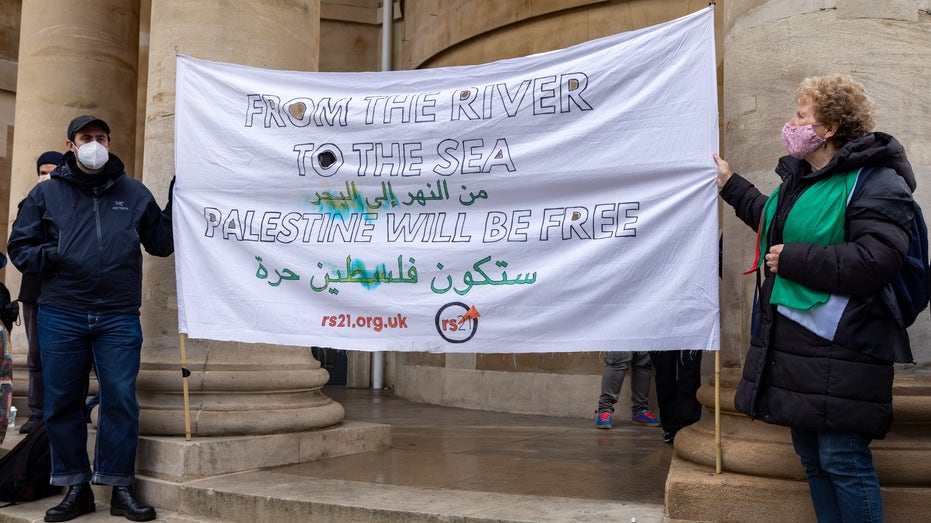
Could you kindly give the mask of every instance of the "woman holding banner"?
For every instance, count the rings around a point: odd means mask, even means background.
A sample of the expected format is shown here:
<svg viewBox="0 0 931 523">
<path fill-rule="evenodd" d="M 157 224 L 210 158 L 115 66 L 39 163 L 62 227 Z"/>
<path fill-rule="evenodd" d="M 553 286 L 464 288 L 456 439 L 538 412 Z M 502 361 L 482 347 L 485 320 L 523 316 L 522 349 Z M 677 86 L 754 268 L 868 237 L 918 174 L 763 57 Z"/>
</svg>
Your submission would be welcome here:
<svg viewBox="0 0 931 523">
<path fill-rule="evenodd" d="M 874 132 L 874 104 L 863 86 L 846 75 L 805 78 L 796 94 L 797 111 L 781 132 L 788 156 L 781 157 L 775 170 L 783 182 L 768 198 L 739 174 L 732 173 L 727 162 L 715 154 L 721 197 L 734 208 L 737 216 L 758 232 L 758 254 L 752 270 L 758 271 L 758 285 L 750 347 L 735 397 L 735 407 L 752 418 L 790 427 L 794 447 L 807 473 L 810 492 L 818 521 L 883 521 L 880 487 L 869 446 L 872 439 L 885 437 L 892 423 L 893 361 L 911 361 L 908 336 L 888 285 L 902 268 L 910 238 L 909 228 L 915 211 L 912 194 L 917 182 L 901 144 L 889 134 Z"/>
</svg>

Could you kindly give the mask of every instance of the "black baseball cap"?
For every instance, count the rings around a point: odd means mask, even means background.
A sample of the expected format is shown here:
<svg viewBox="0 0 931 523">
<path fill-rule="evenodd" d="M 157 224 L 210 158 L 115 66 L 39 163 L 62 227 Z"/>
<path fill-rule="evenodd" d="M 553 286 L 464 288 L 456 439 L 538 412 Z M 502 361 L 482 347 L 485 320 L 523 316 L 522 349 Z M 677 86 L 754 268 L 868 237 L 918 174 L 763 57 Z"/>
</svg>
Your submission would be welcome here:
<svg viewBox="0 0 931 523">
<path fill-rule="evenodd" d="M 98 125 L 104 129 L 109 137 L 110 129 L 107 123 L 101 119 L 91 115 L 81 115 L 72 120 L 68 127 L 68 140 L 73 142 L 73 136 L 82 128 L 92 123 Z"/>
</svg>

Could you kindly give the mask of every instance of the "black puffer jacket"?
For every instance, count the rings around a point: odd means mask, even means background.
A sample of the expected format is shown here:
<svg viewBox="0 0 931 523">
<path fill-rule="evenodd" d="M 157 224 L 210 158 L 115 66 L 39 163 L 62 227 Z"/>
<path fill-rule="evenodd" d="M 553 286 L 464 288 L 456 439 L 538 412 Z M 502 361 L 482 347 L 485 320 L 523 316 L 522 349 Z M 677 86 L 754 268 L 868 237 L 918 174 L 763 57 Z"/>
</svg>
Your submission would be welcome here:
<svg viewBox="0 0 931 523">
<path fill-rule="evenodd" d="M 168 256 L 174 251 L 171 221 L 171 199 L 163 213 L 145 185 L 125 175 L 123 162 L 112 153 L 101 177 L 101 185 L 95 188 L 78 181 L 74 174 L 76 167 L 74 153 L 67 152 L 62 163 L 52 174 L 50 180 L 36 185 L 23 202 L 13 226 L 8 244 L 8 251 L 14 265 L 26 275 L 39 275 L 41 279 L 41 293 L 38 299 L 39 304 L 76 312 L 95 314 L 127 313 L 138 314 L 141 303 L 142 269 L 141 244 L 151 255 Z"/>
<path fill-rule="evenodd" d="M 914 174 L 900 143 L 887 134 L 875 132 L 845 145 L 825 167 L 813 173 L 808 163 L 788 156 L 781 158 L 776 171 L 783 180 L 768 245 L 780 244 L 786 215 L 800 194 L 818 180 L 868 166 L 876 168 L 863 185 L 860 195 L 846 210 L 846 243 L 830 246 L 802 243 L 786 243 L 779 259 L 779 275 L 819 291 L 850 296 L 833 339 L 827 340 L 779 313 L 770 301 L 775 276 L 764 266 L 759 298 L 759 327 L 754 331 L 735 399 L 737 409 L 757 419 L 802 430 L 852 432 L 872 438 L 884 438 L 892 422 L 893 361 L 911 361 L 908 334 L 898 318 L 889 284 L 902 266 L 909 241 L 908 227 L 913 217 L 912 191 L 916 186 Z M 767 198 L 745 179 L 735 174 L 720 192 L 723 199 L 735 208 L 737 216 L 756 230 Z"/>
</svg>

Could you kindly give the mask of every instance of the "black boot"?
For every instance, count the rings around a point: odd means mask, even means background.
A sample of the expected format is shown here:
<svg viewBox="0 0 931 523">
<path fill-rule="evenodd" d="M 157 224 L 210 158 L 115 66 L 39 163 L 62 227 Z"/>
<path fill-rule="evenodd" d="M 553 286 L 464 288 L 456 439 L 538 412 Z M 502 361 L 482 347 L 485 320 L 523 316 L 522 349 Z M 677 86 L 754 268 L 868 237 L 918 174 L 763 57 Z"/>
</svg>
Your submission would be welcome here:
<svg viewBox="0 0 931 523">
<path fill-rule="evenodd" d="M 46 512 L 44 520 L 47 522 L 61 522 L 71 520 L 81 515 L 89 513 L 95 510 L 94 496 L 89 483 L 83 483 L 70 486 L 66 495 L 61 503 Z"/>
<path fill-rule="evenodd" d="M 114 486 L 112 490 L 110 514 L 116 516 L 123 516 L 132 521 L 148 521 L 156 518 L 156 512 L 153 507 L 142 503 L 136 499 L 132 487 L 128 486 Z"/>
</svg>

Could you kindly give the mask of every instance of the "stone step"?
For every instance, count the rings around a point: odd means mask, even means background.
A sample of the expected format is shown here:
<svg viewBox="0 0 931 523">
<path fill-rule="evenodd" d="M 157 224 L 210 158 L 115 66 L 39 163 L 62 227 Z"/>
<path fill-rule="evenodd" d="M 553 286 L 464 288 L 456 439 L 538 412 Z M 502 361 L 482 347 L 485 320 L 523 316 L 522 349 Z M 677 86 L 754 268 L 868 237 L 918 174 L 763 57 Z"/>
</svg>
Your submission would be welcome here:
<svg viewBox="0 0 931 523">
<path fill-rule="evenodd" d="M 141 498 L 158 509 L 157 522 L 251 523 L 262 522 L 464 522 L 473 523 L 620 522 L 663 523 L 663 505 L 563 497 L 507 494 L 454 488 L 416 487 L 320 477 L 308 472 L 311 462 L 318 459 L 384 450 L 389 446 L 390 436 L 387 425 L 348 421 L 332 428 L 304 433 L 246 437 L 202 438 L 186 441 L 182 438 L 141 437 L 136 489 Z M 0 509 L 0 522 L 42 522 L 45 511 L 57 504 L 62 497 L 55 496 Z M 79 521 L 114 521 L 109 514 L 109 487 L 93 486 L 98 511 L 83 517 Z M 12 432 L 3 447 L 14 445 L 22 436 Z M 96 431 L 90 430 L 90 451 Z M 176 473 L 183 469 L 185 478 Z"/>
<path fill-rule="evenodd" d="M 0 509 L 0 523 L 29 523 L 42 522 L 46 511 L 61 502 L 62 496 L 56 495 L 35 501 L 6 506 Z M 96 506 L 95 512 L 81 516 L 75 520 L 82 523 L 113 523 L 117 521 L 127 521 L 123 518 L 116 519 L 109 513 L 109 503 L 110 487 L 94 486 Z M 154 521 L 162 523 L 218 523 L 202 518 L 188 516 L 157 508 L 157 517 Z"/>
<path fill-rule="evenodd" d="M 448 523 L 615 522 L 663 523 L 663 507 L 655 505 L 570 498 L 527 496 L 444 489 L 428 489 L 315 478 L 297 475 L 286 466 L 234 474 L 176 485 L 180 511 L 170 511 L 157 507 L 157 523 L 260 523 L 308 522 Z M 30 523 L 42 521 L 45 511 L 57 504 L 61 497 L 56 496 L 0 509 L 0 523 Z M 78 521 L 91 523 L 122 521 L 109 515 L 107 487 L 94 486 L 97 503 L 97 511 L 81 517 Z M 152 487 L 152 478 L 138 477 L 140 488 Z"/>
<path fill-rule="evenodd" d="M 209 521 L 222 521 L 234 523 L 318 521 L 325 522 L 445 523 L 622 522 L 663 523 L 664 507 L 656 505 L 572 498 L 504 494 L 450 489 L 422 488 L 307 477 L 299 473 L 300 465 L 241 473 L 189 482 L 182 486 L 180 505 L 184 514 L 205 518 Z"/>
<path fill-rule="evenodd" d="M 141 499 L 157 508 L 159 522 L 368 522 L 457 522 L 480 523 L 617 522 L 664 523 L 663 490 L 672 449 L 663 443 L 656 429 L 629 424 L 605 432 L 594 428 L 591 420 L 516 415 L 427 406 L 384 395 L 373 396 L 367 391 L 336 391 L 357 420 L 346 420 L 334 427 L 301 433 L 195 438 L 141 436 L 139 446 L 136 489 Z M 0 509 L 0 522 L 38 522 L 62 497 L 58 496 Z M 97 511 L 75 521 L 126 521 L 109 515 L 109 487 L 94 486 Z M 13 431 L 2 445 L 10 449 L 21 437 Z M 89 431 L 91 451 L 95 431 Z"/>
</svg>

